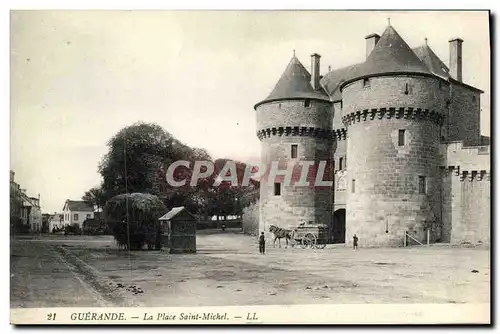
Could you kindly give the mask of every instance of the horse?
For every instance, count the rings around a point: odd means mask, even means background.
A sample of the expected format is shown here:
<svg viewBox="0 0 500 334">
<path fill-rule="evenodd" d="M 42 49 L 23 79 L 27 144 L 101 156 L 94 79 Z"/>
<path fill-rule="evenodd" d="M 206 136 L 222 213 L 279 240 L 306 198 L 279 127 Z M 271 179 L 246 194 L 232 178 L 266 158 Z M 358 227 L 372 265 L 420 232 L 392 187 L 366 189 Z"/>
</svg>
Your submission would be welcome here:
<svg viewBox="0 0 500 334">
<path fill-rule="evenodd" d="M 274 234 L 273 247 L 275 247 L 275 243 L 277 239 L 279 243 L 279 248 L 281 248 L 281 238 L 285 238 L 286 244 L 285 248 L 287 248 L 288 244 L 288 240 L 292 240 L 292 230 L 281 228 L 277 226 L 271 224 L 268 231 Z"/>
</svg>

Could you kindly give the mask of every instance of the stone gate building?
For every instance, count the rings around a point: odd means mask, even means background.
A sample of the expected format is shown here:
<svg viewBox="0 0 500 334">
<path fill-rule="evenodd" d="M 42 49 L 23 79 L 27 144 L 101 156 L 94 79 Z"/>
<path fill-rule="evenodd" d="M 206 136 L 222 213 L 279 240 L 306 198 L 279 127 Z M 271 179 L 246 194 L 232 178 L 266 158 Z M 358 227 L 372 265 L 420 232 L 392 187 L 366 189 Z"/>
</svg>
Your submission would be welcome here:
<svg viewBox="0 0 500 334">
<path fill-rule="evenodd" d="M 311 55 L 311 72 L 307 70 L 294 55 L 270 95 L 255 105 L 257 120 L 257 135 L 261 142 L 261 163 L 269 167 L 274 162 L 281 171 L 294 164 L 294 181 L 301 161 L 328 161 L 325 178 L 333 181 L 333 187 L 290 186 L 284 176 L 262 179 L 259 206 L 259 231 L 267 231 L 270 224 L 289 228 L 303 221 L 330 225 L 330 243 L 350 243 L 355 233 L 363 246 L 397 246 L 403 244 L 406 233 L 423 243 L 428 242 L 477 243 L 490 243 L 490 158 L 489 139 L 480 135 L 480 90 L 462 82 L 462 39 L 449 40 L 450 50 L 449 69 L 426 43 L 418 48 L 410 48 L 390 24 L 381 35 L 373 34 L 366 36 L 366 59 L 364 63 L 356 64 L 320 75 L 320 55 Z"/>
</svg>

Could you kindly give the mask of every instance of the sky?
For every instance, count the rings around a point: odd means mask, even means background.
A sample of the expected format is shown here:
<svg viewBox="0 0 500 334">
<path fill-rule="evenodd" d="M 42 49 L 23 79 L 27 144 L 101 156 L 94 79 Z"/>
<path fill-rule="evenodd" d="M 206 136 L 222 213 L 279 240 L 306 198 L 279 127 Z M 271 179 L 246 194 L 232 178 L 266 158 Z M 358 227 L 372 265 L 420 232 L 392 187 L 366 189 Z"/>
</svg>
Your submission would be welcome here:
<svg viewBox="0 0 500 334">
<path fill-rule="evenodd" d="M 41 195 L 42 212 L 61 211 L 66 199 L 79 200 L 85 191 L 101 182 L 98 165 L 108 148 L 105 143 L 119 130 L 138 121 L 157 123 L 181 141 L 193 147 L 205 148 L 214 158 L 227 158 L 253 162 L 260 157 L 260 143 L 256 136 L 254 104 L 262 100 L 270 93 L 295 51 L 300 61 L 309 69 L 311 53 L 321 54 L 321 73 L 365 60 L 365 36 L 372 33 L 383 33 L 389 16 L 392 25 L 411 47 L 422 45 L 427 36 L 429 45 L 447 65 L 449 56 L 449 40 L 455 36 L 463 39 L 463 81 L 484 91 L 481 100 L 482 135 L 490 135 L 490 61 L 488 12 L 417 12 L 253 11 L 242 12 L 118 11 L 12 11 L 11 15 L 10 128 L 10 168 L 15 171 L 16 181 L 32 196 Z"/>
</svg>

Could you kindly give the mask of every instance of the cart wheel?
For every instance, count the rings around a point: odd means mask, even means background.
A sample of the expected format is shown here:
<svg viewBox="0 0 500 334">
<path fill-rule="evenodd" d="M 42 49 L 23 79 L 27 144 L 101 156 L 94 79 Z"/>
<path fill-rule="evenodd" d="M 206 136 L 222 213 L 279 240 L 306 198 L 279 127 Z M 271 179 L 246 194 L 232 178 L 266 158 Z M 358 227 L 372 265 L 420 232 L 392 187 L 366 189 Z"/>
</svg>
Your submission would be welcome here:
<svg viewBox="0 0 500 334">
<path fill-rule="evenodd" d="M 311 248 L 315 248 L 317 243 L 317 239 L 315 235 L 314 234 L 310 234 L 311 242 Z"/>
<path fill-rule="evenodd" d="M 307 248 L 309 247 L 313 249 L 316 243 L 316 239 L 314 235 L 309 233 L 307 234 L 306 234 L 302 240 L 302 246 L 303 248 Z"/>
</svg>

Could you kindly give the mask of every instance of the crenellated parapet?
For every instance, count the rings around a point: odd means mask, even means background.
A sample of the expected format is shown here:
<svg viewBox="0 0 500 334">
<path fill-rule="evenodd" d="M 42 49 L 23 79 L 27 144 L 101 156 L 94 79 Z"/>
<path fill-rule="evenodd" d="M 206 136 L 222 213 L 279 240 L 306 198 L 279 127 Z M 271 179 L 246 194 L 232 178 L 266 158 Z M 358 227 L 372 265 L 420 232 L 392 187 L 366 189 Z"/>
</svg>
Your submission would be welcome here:
<svg viewBox="0 0 500 334">
<path fill-rule="evenodd" d="M 347 126 L 364 121 L 368 121 L 376 119 L 389 119 L 393 118 L 398 119 L 423 120 L 428 120 L 433 122 L 438 125 L 442 125 L 444 121 L 444 115 L 436 111 L 427 109 L 406 107 L 402 107 L 400 108 L 376 108 L 353 112 L 344 116 L 343 119 L 343 123 Z"/>
<path fill-rule="evenodd" d="M 328 139 L 333 139 L 334 133 L 332 130 L 314 127 L 301 127 L 297 126 L 295 127 L 275 127 L 271 128 L 263 129 L 257 132 L 257 137 L 261 140 L 275 136 L 303 136 Z"/>
<path fill-rule="evenodd" d="M 337 129 L 333 130 L 333 135 L 338 141 L 342 140 L 346 140 L 347 136 L 347 129 L 345 128 L 339 128 L 341 129 Z"/>
<path fill-rule="evenodd" d="M 491 177 L 491 173 L 489 169 L 463 169 L 459 166 L 449 166 L 447 167 L 442 167 L 443 174 L 444 178 L 450 175 L 460 178 L 458 179 L 463 182 L 468 181 L 468 182 L 479 181 L 490 181 Z"/>
<path fill-rule="evenodd" d="M 442 154 L 445 160 L 443 169 L 447 172 L 452 172 L 457 176 L 459 176 L 461 181 L 467 180 L 471 181 L 475 180 L 479 181 L 484 180 L 489 180 L 491 167 L 490 158 L 490 146 L 463 146 L 463 142 L 459 141 L 442 144 Z"/>
</svg>

